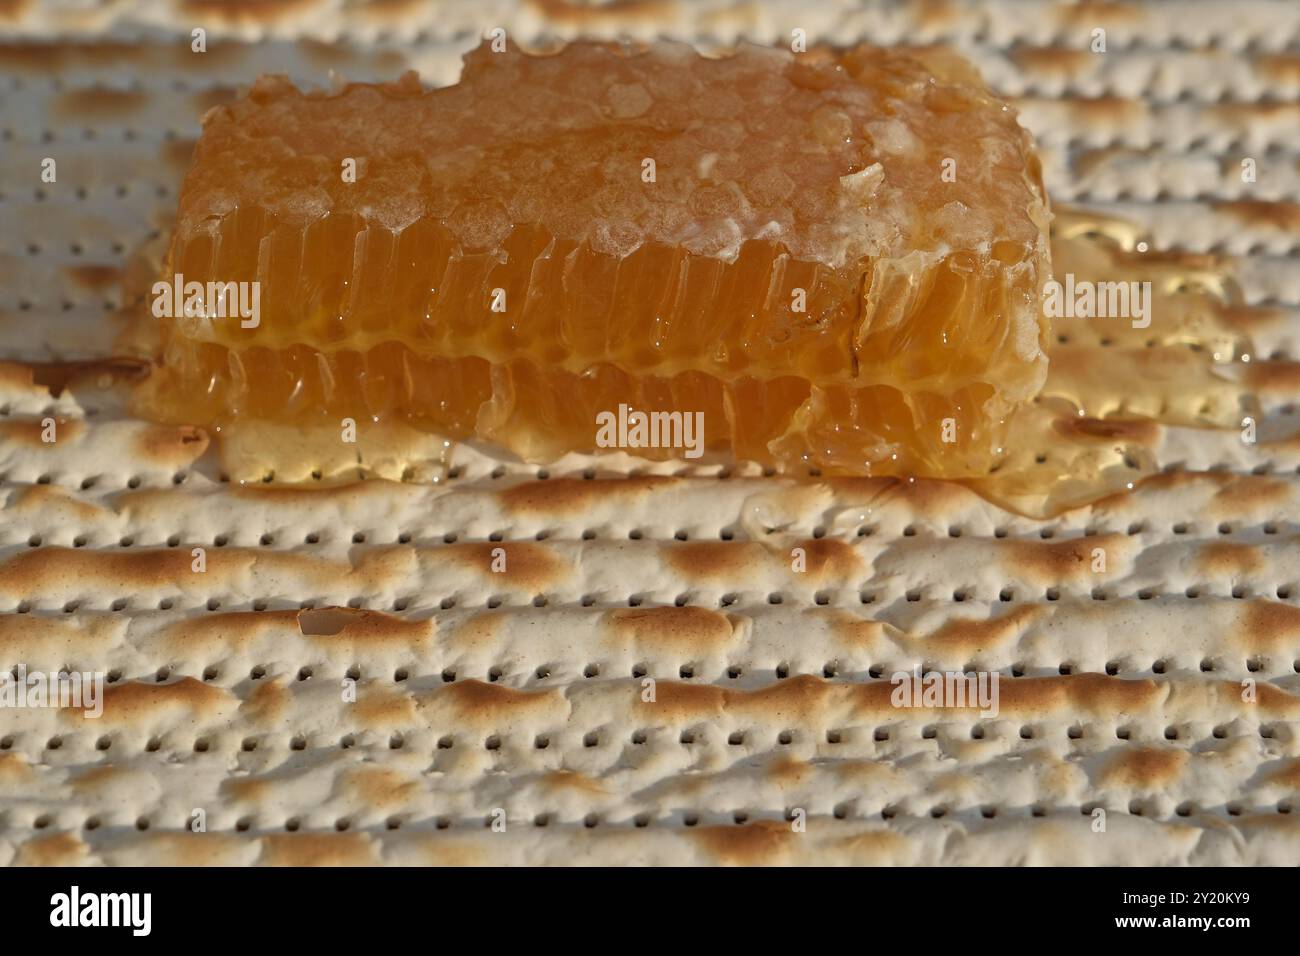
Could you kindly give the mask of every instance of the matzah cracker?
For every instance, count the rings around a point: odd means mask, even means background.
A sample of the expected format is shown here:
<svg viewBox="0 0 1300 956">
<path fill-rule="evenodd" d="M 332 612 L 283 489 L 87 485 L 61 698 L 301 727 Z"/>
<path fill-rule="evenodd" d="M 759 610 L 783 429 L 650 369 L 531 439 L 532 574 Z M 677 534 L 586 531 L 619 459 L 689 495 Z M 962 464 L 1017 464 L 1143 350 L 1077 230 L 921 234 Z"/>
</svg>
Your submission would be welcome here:
<svg viewBox="0 0 1300 956">
<path fill-rule="evenodd" d="M 390 4 L 298 2 L 0 5 L 0 619 L 4 666 L 108 673 L 103 717 L 44 708 L 0 709 L 0 861 L 12 864 L 1295 864 L 1300 861 L 1300 568 L 1296 556 L 1300 298 L 1297 187 L 1300 10 L 1285 2 L 1039 5 L 1019 2 L 884 5 L 717 0 L 583 6 L 553 0 Z M 419 434 L 386 435 L 349 457 L 293 434 L 291 472 L 257 445 L 225 450 L 199 428 L 150 424 L 122 411 L 132 366 L 113 361 L 133 255 L 166 233 L 199 115 L 266 71 L 321 86 L 332 69 L 354 80 L 389 80 L 411 67 L 428 83 L 455 82 L 461 54 L 493 26 L 525 39 L 662 34 L 712 48 L 741 39 L 784 44 L 797 27 L 813 42 L 953 45 L 971 58 L 1037 137 L 1053 199 L 1102 216 L 1115 241 L 1172 254 L 1173 271 L 1232 278 L 1210 349 L 1252 348 L 1215 393 L 1224 412 L 1136 429 L 1125 439 L 1164 469 L 1123 492 L 1042 519 L 1011 511 L 958 484 L 764 475 L 757 467 L 571 456 L 541 468 Z M 999 714 L 891 707 L 891 673 L 971 668 L 1001 675 Z M 1245 445 L 1227 410 L 1241 393 L 1258 400 L 1259 445 Z M 1066 344 L 1103 363 L 1113 347 L 1094 337 Z M 1161 340 L 1158 358 L 1208 368 Z M 44 157 L 58 157 L 58 184 L 39 183 Z M 207 58 L 189 52 L 194 27 L 207 29 Z M 1089 49 L 1095 28 L 1107 30 L 1108 53 Z M 1242 159 L 1256 161 L 1257 181 L 1242 181 Z"/>
</svg>

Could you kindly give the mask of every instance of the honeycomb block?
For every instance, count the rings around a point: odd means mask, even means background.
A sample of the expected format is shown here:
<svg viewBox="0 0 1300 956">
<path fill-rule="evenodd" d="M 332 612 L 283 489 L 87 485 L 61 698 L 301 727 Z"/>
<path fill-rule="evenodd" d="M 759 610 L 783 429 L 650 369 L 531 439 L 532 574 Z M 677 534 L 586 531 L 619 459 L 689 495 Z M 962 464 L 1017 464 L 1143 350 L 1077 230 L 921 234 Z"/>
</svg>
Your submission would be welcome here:
<svg viewBox="0 0 1300 956">
<path fill-rule="evenodd" d="M 184 185 L 164 279 L 260 284 L 256 321 L 205 314 L 164 316 L 160 365 L 142 399 L 151 414 L 199 423 L 399 418 L 452 437 L 494 440 L 533 460 L 596 448 L 597 416 L 620 408 L 703 414 L 706 446 L 781 467 L 804 465 L 842 473 L 910 473 L 956 477 L 983 474 L 1000 458 L 1006 416 L 1040 388 L 1046 371 L 1039 290 L 1049 268 L 1046 201 L 1031 141 L 1010 110 L 954 55 L 862 47 L 797 53 L 750 46 L 713 59 L 670 41 L 641 46 L 579 42 L 545 56 L 483 46 L 468 55 L 458 85 L 425 91 L 411 73 L 388 85 L 351 84 L 331 92 L 301 93 L 282 77 L 263 77 L 242 100 L 209 112 Z M 649 457 L 681 457 L 681 447 L 631 448 Z"/>
</svg>

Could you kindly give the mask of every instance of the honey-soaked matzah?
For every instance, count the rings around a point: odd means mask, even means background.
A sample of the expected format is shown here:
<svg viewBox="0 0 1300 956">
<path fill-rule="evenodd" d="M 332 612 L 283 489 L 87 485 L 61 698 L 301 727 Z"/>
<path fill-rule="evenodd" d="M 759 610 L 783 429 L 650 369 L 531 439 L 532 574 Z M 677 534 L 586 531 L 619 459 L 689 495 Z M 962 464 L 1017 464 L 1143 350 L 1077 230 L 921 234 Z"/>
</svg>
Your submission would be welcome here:
<svg viewBox="0 0 1300 956">
<path fill-rule="evenodd" d="M 640 865 L 1294 865 L 1300 861 L 1300 525 L 1300 304 L 1298 9 L 1286 2 L 1046 5 L 1014 1 L 872 6 L 814 3 L 581 4 L 544 0 L 399 5 L 313 0 L 288 4 L 15 5 L 0 14 L 0 665 L 17 675 L 103 674 L 101 709 L 10 702 L 0 708 L 0 862 L 15 865 Z M 166 245 L 202 115 L 270 72 L 305 88 L 393 80 L 412 68 L 428 86 L 456 83 L 462 57 L 495 28 L 539 51 L 576 37 L 683 40 L 711 52 L 741 41 L 788 47 L 800 30 L 810 46 L 951 46 L 971 60 L 1034 136 L 1054 210 L 1053 257 L 1079 276 L 1153 282 L 1151 323 L 1063 318 L 1052 323 L 1047 384 L 1011 439 L 1004 469 L 974 482 L 765 472 L 757 463 L 570 454 L 542 465 L 391 422 L 361 424 L 351 445 L 332 428 L 268 427 L 241 434 L 132 415 L 129 395 L 149 370 L 123 352 Z M 925 675 L 984 675 L 961 706 L 927 704 Z"/>
</svg>

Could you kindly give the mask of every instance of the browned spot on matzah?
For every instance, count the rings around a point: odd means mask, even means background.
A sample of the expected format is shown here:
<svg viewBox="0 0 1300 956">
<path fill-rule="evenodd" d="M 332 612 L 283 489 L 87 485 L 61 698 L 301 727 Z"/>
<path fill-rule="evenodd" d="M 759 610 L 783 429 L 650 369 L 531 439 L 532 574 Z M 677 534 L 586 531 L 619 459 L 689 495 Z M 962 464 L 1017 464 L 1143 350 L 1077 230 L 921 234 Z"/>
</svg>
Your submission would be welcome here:
<svg viewBox="0 0 1300 956">
<path fill-rule="evenodd" d="M 61 444 L 75 442 L 83 436 L 87 426 L 81 420 L 52 416 L 48 416 L 54 420 L 54 442 L 45 442 L 42 437 L 46 427 L 40 419 L 0 421 L 0 441 L 9 441 L 36 449 L 47 449 L 52 450 Z"/>
<path fill-rule="evenodd" d="M 400 16 L 416 8 L 423 8 L 426 0 L 358 0 L 364 8 L 366 13 L 382 17 Z"/>
<path fill-rule="evenodd" d="M 484 865 L 486 861 L 480 846 L 470 840 L 456 839 L 440 835 L 413 834 L 404 838 L 417 844 L 420 848 L 425 865 L 444 867 L 460 867 Z"/>
<path fill-rule="evenodd" d="M 1096 63 L 1096 55 L 1086 48 L 1021 46 L 1012 48 L 1010 52 L 1011 59 L 1019 66 L 1031 73 L 1041 75 L 1068 75 L 1084 71 L 1087 67 Z"/>
<path fill-rule="evenodd" d="M 1249 63 L 1256 72 L 1269 79 L 1285 83 L 1300 83 L 1300 56 L 1293 53 L 1277 53 L 1261 54 L 1257 53 L 1249 59 Z"/>
<path fill-rule="evenodd" d="M 1237 578 L 1251 575 L 1261 570 L 1266 563 L 1260 549 L 1253 545 L 1222 542 L 1211 542 L 1200 546 L 1196 564 L 1201 573 L 1211 576 L 1230 576 Z"/>
<path fill-rule="evenodd" d="M 117 266 L 106 264 L 81 264 L 66 266 L 64 271 L 69 280 L 76 285 L 95 291 L 100 291 L 119 282 L 122 276 L 121 269 Z"/>
<path fill-rule="evenodd" d="M 380 862 L 370 838 L 360 832 L 322 834 L 318 833 L 270 834 L 262 838 L 262 852 L 257 861 L 257 865 L 274 866 L 363 866 L 376 865 Z"/>
<path fill-rule="evenodd" d="M 1266 779 L 1268 783 L 1283 787 L 1300 792 L 1300 758 L 1292 758 L 1286 760 L 1279 766 L 1267 773 Z"/>
<path fill-rule="evenodd" d="M 188 831 L 181 833 L 151 833 L 138 835 L 132 843 L 141 851 L 141 858 L 151 861 L 151 865 L 159 865 L 185 867 L 214 866 L 233 866 L 245 863 L 250 855 L 245 850 L 250 849 L 251 841 L 244 837 L 233 834 L 206 832 L 193 833 Z"/>
<path fill-rule="evenodd" d="M 813 767 L 809 762 L 789 755 L 779 754 L 768 762 L 765 769 L 767 777 L 783 786 L 794 786 L 809 779 L 814 773 Z"/>
<path fill-rule="evenodd" d="M 1239 621 L 1236 637 L 1239 645 L 1250 650 L 1268 650 L 1290 645 L 1300 634 L 1300 608 L 1283 603 L 1264 600 L 1255 600 L 1246 604 Z"/>
<path fill-rule="evenodd" d="M 52 513 L 71 519 L 78 523 L 88 523 L 100 520 L 110 513 L 107 509 L 79 498 L 73 491 L 55 484 L 34 484 L 19 488 L 7 504 L 6 509 L 15 514 L 30 513 L 34 515 L 48 515 Z"/>
<path fill-rule="evenodd" d="M 33 0 L 0 0 L 0 18 L 12 20 L 17 20 L 27 9 Z"/>
<path fill-rule="evenodd" d="M 1119 560 L 1126 556 L 1131 547 L 1125 535 L 1111 534 L 1090 536 L 1078 539 L 1024 541 L 1005 541 L 1000 549 L 1003 567 L 1011 574 L 1018 574 L 1042 584 L 1072 583 L 1095 577 L 1100 581 L 1104 576 L 1092 571 L 1094 549 L 1100 548 L 1104 551 L 1107 573 L 1114 573 Z"/>
<path fill-rule="evenodd" d="M 276 788 L 276 779 L 268 774 L 258 776 L 228 777 L 221 782 L 220 791 L 223 797 L 233 803 L 260 806 L 266 802 L 266 798 L 273 794 Z"/>
<path fill-rule="evenodd" d="M 1221 486 L 1231 480 L 1233 476 L 1215 472 L 1191 472 L 1184 470 L 1174 470 L 1165 472 L 1159 472 L 1148 477 L 1142 482 L 1145 491 L 1171 491 L 1206 483 L 1215 484 Z M 1126 500 L 1130 497 L 1124 493 L 1107 500 Z"/>
<path fill-rule="evenodd" d="M 305 637 L 316 639 L 320 643 L 331 646 L 341 641 L 356 646 L 378 643 L 421 645 L 435 636 L 436 619 L 410 620 L 380 611 L 330 606 L 293 612 L 299 631 Z"/>
<path fill-rule="evenodd" d="M 952 0 L 919 0 L 912 4 L 918 24 L 924 27 L 941 27 L 961 20 L 963 13 L 962 7 Z"/>
<path fill-rule="evenodd" d="M 642 696 L 642 685 L 639 680 L 626 684 L 626 692 L 637 704 L 636 718 L 640 720 L 661 724 L 678 723 L 703 719 L 716 719 L 721 716 L 728 697 L 727 692 L 717 686 L 692 684 L 683 682 L 660 680 L 655 683 L 655 700 L 645 701 Z"/>
<path fill-rule="evenodd" d="M 456 627 L 447 642 L 450 646 L 460 648 L 490 647 L 494 645 L 506 623 L 506 615 L 495 610 L 476 613 L 465 619 Z"/>
<path fill-rule="evenodd" d="M 409 725 L 413 722 L 416 712 L 416 703 L 411 697 L 399 691 L 383 690 L 373 684 L 369 684 L 359 688 L 356 702 L 352 704 L 349 713 L 355 715 L 358 724 L 370 729 L 394 729 Z"/>
<path fill-rule="evenodd" d="M 0 593 L 38 595 L 75 582 L 83 582 L 87 588 L 114 588 L 116 593 L 127 593 L 145 587 L 173 584 L 199 577 L 191 571 L 190 551 L 166 549 L 134 550 L 123 552 L 101 552 L 61 547 L 43 547 L 15 554 L 0 564 Z"/>
<path fill-rule="evenodd" d="M 497 496 L 502 507 L 513 513 L 555 515 L 566 515 L 588 511 L 596 504 L 608 504 L 612 501 L 639 500 L 654 491 L 663 490 L 678 483 L 681 479 L 659 476 L 640 476 L 614 480 L 560 478 L 523 482 L 497 492 Z"/>
<path fill-rule="evenodd" d="M 665 544 L 661 553 L 666 564 L 689 581 L 742 581 L 768 562 L 769 556 L 767 549 L 761 543 L 736 541 L 702 541 L 698 542 L 670 542 Z"/>
<path fill-rule="evenodd" d="M 860 834 L 845 842 L 843 848 L 848 858 L 861 865 L 876 865 L 892 862 L 908 845 L 907 838 L 900 834 L 883 829 Z"/>
<path fill-rule="evenodd" d="M 1109 127 L 1128 122 L 1134 122 L 1140 120 L 1146 112 L 1146 105 L 1141 101 L 1115 96 L 1101 96 L 1061 101 L 1075 123 L 1091 127 L 1104 126 Z"/>
<path fill-rule="evenodd" d="M 521 690 L 470 679 L 449 684 L 422 696 L 419 705 L 422 709 L 432 705 L 447 706 L 461 719 L 481 726 L 505 719 L 513 715 L 544 714 L 559 705 L 566 705 L 560 689 L 533 691 Z"/>
<path fill-rule="evenodd" d="M 89 851 L 87 845 L 74 833 L 62 832 L 39 837 L 29 840 L 20 846 L 12 863 L 16 866 L 71 866 L 84 863 Z"/>
<path fill-rule="evenodd" d="M 42 391 L 34 383 L 34 373 L 31 365 L 10 361 L 0 361 L 0 386 L 7 390 L 28 391 L 35 393 Z"/>
<path fill-rule="evenodd" d="M 735 635 L 730 620 L 719 612 L 697 607 L 616 608 L 605 615 L 605 625 L 617 639 L 630 641 L 636 648 L 674 653 L 704 652 L 731 643 Z"/>
<path fill-rule="evenodd" d="M 963 616 L 950 618 L 934 631 L 922 638 L 925 644 L 937 644 L 946 650 L 971 652 L 992 650 L 1014 642 L 1029 625 L 1039 620 L 1047 614 L 1047 610 L 1040 606 L 1019 606 L 997 617 L 982 619 Z"/>
<path fill-rule="evenodd" d="M 367 806 L 382 809 L 406 805 L 419 795 L 420 787 L 417 780 L 411 779 L 394 769 L 368 765 L 351 768 L 344 772 L 340 781 L 340 789 L 356 801 Z"/>
<path fill-rule="evenodd" d="M 1262 123 L 1269 124 L 1300 123 L 1300 104 L 1293 101 L 1279 99 L 1250 102 L 1239 102 L 1226 105 L 1206 108 L 1206 118 L 1233 128 L 1248 130 L 1256 128 Z"/>
<path fill-rule="evenodd" d="M 816 676 L 804 674 L 792 677 L 752 691 L 727 691 L 725 700 L 727 709 L 748 717 L 785 722 L 794 726 L 816 726 L 824 717 L 828 698 L 843 697 L 845 688 L 853 685 L 831 685 Z"/>
<path fill-rule="evenodd" d="M 815 616 L 825 614 L 836 640 L 838 644 L 847 648 L 864 651 L 871 651 L 878 648 L 883 649 L 887 626 L 881 622 L 861 617 L 847 610 L 836 608 L 822 609 L 814 608 L 807 610 L 807 614 Z"/>
<path fill-rule="evenodd" d="M 114 90 L 103 88 L 93 88 L 68 91 L 58 96 L 53 107 L 55 114 L 66 120 L 89 120 L 125 116 L 143 109 L 149 103 L 149 96 L 146 92 Z"/>
<path fill-rule="evenodd" d="M 296 13 L 303 13 L 320 5 L 320 0 L 182 0 L 181 9 L 189 14 L 236 22 L 268 22 L 285 18 Z"/>
<path fill-rule="evenodd" d="M 856 550 L 844 540 L 829 538 L 813 538 L 798 542 L 795 546 L 804 549 L 807 575 L 816 582 L 837 581 L 845 581 L 859 576 L 864 568 L 863 562 Z"/>
<path fill-rule="evenodd" d="M 290 693 L 286 682 L 278 679 L 263 678 L 255 683 L 251 691 L 240 707 L 241 714 L 246 715 L 255 726 L 270 726 L 284 714 L 289 704 Z"/>
<path fill-rule="evenodd" d="M 1159 790 L 1178 779 L 1190 759 L 1189 751 L 1168 747 L 1135 749 L 1119 753 L 1108 761 L 1101 772 L 1100 781 L 1104 786 L 1119 786 L 1145 791 Z"/>
<path fill-rule="evenodd" d="M 100 765 L 91 767 L 76 774 L 71 781 L 71 786 L 74 791 L 82 795 L 93 794 L 103 788 L 105 784 L 130 772 L 124 768 L 112 765 Z"/>
<path fill-rule="evenodd" d="M 208 447 L 209 437 L 203 429 L 191 426 L 152 425 L 138 433 L 135 443 L 135 455 L 151 462 L 176 465 L 190 462 L 201 456 Z"/>
<path fill-rule="evenodd" d="M 568 0 L 526 0 L 527 5 L 533 7 L 537 14 L 550 21 L 572 25 L 589 26 L 607 22 L 617 22 L 635 19 L 646 20 L 658 20 L 670 18 L 678 6 L 678 0 L 608 0 L 598 5 Z"/>
<path fill-rule="evenodd" d="M 1048 8 L 1062 26 L 1105 27 L 1124 22 L 1130 23 L 1141 22 L 1147 19 L 1147 12 L 1134 4 L 1109 2 L 1090 2 L 1083 0 L 1083 2 L 1053 4 Z M 1080 39 L 1081 44 L 1088 42 L 1086 36 Z"/>
<path fill-rule="evenodd" d="M 1288 315 L 1285 309 L 1258 305 L 1250 305 L 1240 303 L 1218 304 L 1216 312 L 1228 325 L 1250 336 L 1258 329 L 1278 324 L 1287 321 Z M 1234 160 L 1228 168 L 1235 171 L 1240 168 Z"/>
<path fill-rule="evenodd" d="M 0 781 L 9 782 L 24 782 L 30 779 L 33 775 L 31 768 L 25 756 L 19 752 L 11 751 L 7 752 L 0 752 Z"/>
<path fill-rule="evenodd" d="M 1021 715 L 1059 716 L 1076 712 L 1111 718 L 1149 711 L 1162 699 L 1167 690 L 1151 679 L 1131 680 L 1091 673 L 1059 677 L 1025 678 L 1001 680 L 999 690 L 1001 711 Z"/>
<path fill-rule="evenodd" d="M 791 840 L 798 838 L 789 825 L 769 820 L 760 820 L 740 826 L 709 826 L 690 831 L 691 836 L 708 855 L 720 864 L 746 866 L 779 864 L 787 857 Z"/>
<path fill-rule="evenodd" d="M 1293 718 L 1300 713 L 1300 698 L 1275 685 L 1262 681 L 1255 685 L 1258 703 L 1253 706 L 1242 701 L 1243 688 L 1240 683 L 1228 681 L 1218 686 L 1222 698 L 1227 702 L 1246 708 L 1257 706 L 1262 713 L 1270 717 L 1276 716 L 1280 717 Z"/>
<path fill-rule="evenodd" d="M 169 712 L 176 723 L 214 715 L 223 705 L 232 699 L 225 691 L 190 677 L 167 683 L 135 681 L 106 687 L 104 692 L 103 715 L 95 721 L 115 725 L 137 722 Z M 66 711 L 78 716 L 83 712 L 78 707 Z"/>
<path fill-rule="evenodd" d="M 546 544 L 526 541 L 494 542 L 489 541 L 449 545 L 432 552 L 435 558 L 444 554 L 449 560 L 479 573 L 485 582 L 495 582 L 536 592 L 542 591 L 569 576 L 573 569 Z M 493 571 L 493 562 L 498 556 L 493 552 L 501 552 L 504 556 L 504 571 Z"/>
<path fill-rule="evenodd" d="M 105 65 L 116 63 L 134 63 L 145 55 L 146 47 L 141 43 L 113 41 L 85 43 L 31 42 L 19 40 L 0 43 L 0 63 L 8 68 L 55 72 L 70 62 L 74 63 L 81 62 Z"/>
<path fill-rule="evenodd" d="M 30 660 L 63 652 L 70 647 L 83 646 L 87 648 L 97 647 L 117 639 L 125 622 L 107 615 L 84 614 L 59 616 L 0 614 L 0 650 L 13 656 L 15 660 Z"/>
<path fill-rule="evenodd" d="M 1213 204 L 1214 209 L 1236 219 L 1244 225 L 1249 226 L 1267 225 L 1283 231 L 1300 231 L 1300 203 L 1288 201 L 1246 200 L 1219 201 Z"/>
<path fill-rule="evenodd" d="M 171 653 L 192 653 L 232 651 L 241 650 L 257 638 L 268 633 L 284 633 L 293 630 L 299 611 L 251 611 L 215 613 L 181 620 L 167 626 L 161 633 L 161 646 Z"/>
<path fill-rule="evenodd" d="M 1289 500 L 1292 494 L 1292 487 L 1289 482 L 1275 477 L 1248 475 L 1222 475 L 1216 474 L 1214 479 L 1221 484 L 1214 494 L 1217 515 L 1225 512 L 1225 506 L 1236 506 L 1243 511 L 1257 506 L 1281 503 Z"/>
<path fill-rule="evenodd" d="M 1251 363 L 1244 368 L 1245 383 L 1255 392 L 1262 395 L 1293 395 L 1300 390 L 1300 362 L 1288 361 L 1268 361 Z"/>
</svg>

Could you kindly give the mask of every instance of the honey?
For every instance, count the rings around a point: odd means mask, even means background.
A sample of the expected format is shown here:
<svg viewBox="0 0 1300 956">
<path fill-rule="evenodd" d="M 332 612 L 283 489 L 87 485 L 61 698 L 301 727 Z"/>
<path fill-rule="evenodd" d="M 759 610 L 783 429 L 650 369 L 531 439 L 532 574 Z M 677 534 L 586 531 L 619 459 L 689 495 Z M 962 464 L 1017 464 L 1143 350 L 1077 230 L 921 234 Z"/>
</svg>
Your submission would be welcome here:
<svg viewBox="0 0 1300 956">
<path fill-rule="evenodd" d="M 713 59 L 669 41 L 643 46 L 580 42 L 547 56 L 481 47 L 467 56 L 459 84 L 425 91 L 411 75 L 388 85 L 351 84 L 329 93 L 301 93 L 281 77 L 260 79 L 246 98 L 209 113 L 183 188 L 163 282 L 257 284 L 259 315 L 243 320 L 204 308 L 162 310 L 157 369 L 137 399 L 145 415 L 207 426 L 397 422 L 456 439 L 487 439 L 531 461 L 596 450 L 599 416 L 627 408 L 702 416 L 705 448 L 784 469 L 965 478 L 987 475 L 1004 458 L 1009 417 L 1037 394 L 1048 372 L 1040 291 L 1049 273 L 1048 215 L 1039 166 L 1027 133 L 966 65 L 950 55 L 858 48 L 799 54 L 751 46 Z M 681 447 L 646 447 L 635 452 L 650 459 L 682 457 Z"/>
</svg>

